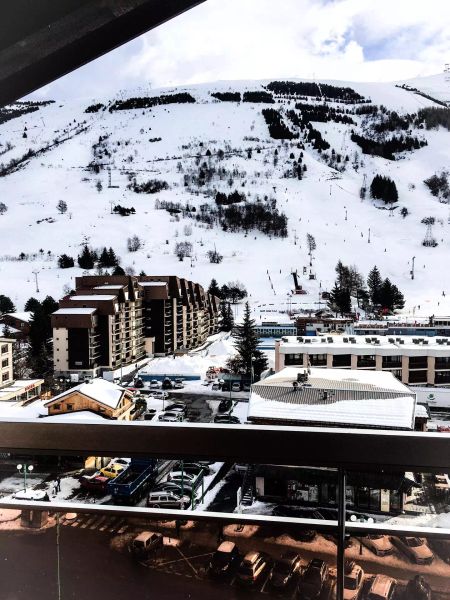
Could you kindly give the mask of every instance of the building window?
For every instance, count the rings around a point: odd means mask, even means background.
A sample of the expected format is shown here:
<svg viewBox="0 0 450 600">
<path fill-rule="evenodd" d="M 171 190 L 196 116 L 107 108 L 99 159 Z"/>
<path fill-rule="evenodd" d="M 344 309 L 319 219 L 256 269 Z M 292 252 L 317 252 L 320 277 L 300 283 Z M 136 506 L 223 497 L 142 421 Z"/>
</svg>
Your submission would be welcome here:
<svg viewBox="0 0 450 600">
<path fill-rule="evenodd" d="M 2 380 L 3 382 L 8 380 L 9 378 L 9 373 L 7 372 L 8 373 L 4 373 L 2 376 Z"/>
<path fill-rule="evenodd" d="M 435 368 L 438 369 L 450 369 L 450 357 L 436 357 L 435 362 Z"/>
<path fill-rule="evenodd" d="M 376 359 L 375 360 L 375 355 L 359 355 L 357 358 L 357 366 L 358 368 L 371 367 L 375 367 Z"/>
<path fill-rule="evenodd" d="M 70 411 L 74 410 L 73 409 L 73 404 L 67 404 L 66 407 L 67 405 L 67 410 Z"/>
<path fill-rule="evenodd" d="M 3 354 L 7 352 L 8 352 L 8 346 L 9 345 L 5 344 L 1 346 L 1 353 Z"/>
<path fill-rule="evenodd" d="M 425 356 L 413 356 L 409 357 L 409 368 L 412 369 L 426 369 L 428 365 L 427 357 Z"/>
<path fill-rule="evenodd" d="M 409 374 L 409 383 L 426 383 L 427 381 L 427 371 L 425 370 L 411 371 L 410 369 Z"/>
<path fill-rule="evenodd" d="M 333 358 L 333 367 L 351 367 L 351 356 L 350 354 L 346 354 L 344 355 L 334 355 Z"/>
<path fill-rule="evenodd" d="M 308 355 L 309 361 L 311 366 L 326 366 L 327 364 L 327 355 L 325 354 L 310 354 Z"/>
<path fill-rule="evenodd" d="M 435 374 L 435 384 L 449 384 L 450 382 L 450 371 L 436 371 Z"/>
<path fill-rule="evenodd" d="M 2 368 L 3 368 L 7 367 L 9 363 L 8 359 L 4 359 L 2 362 Z"/>
<path fill-rule="evenodd" d="M 402 357 L 400 356 L 383 356 L 382 359 L 382 368 L 396 368 L 401 367 L 402 363 Z"/>
<path fill-rule="evenodd" d="M 286 354 L 285 357 L 285 365 L 291 366 L 298 365 L 303 366 L 303 354 Z"/>
<path fill-rule="evenodd" d="M 54 410 L 60 410 L 61 408 L 61 404 L 57 403 L 59 404 L 56 404 L 53 406 Z"/>
</svg>

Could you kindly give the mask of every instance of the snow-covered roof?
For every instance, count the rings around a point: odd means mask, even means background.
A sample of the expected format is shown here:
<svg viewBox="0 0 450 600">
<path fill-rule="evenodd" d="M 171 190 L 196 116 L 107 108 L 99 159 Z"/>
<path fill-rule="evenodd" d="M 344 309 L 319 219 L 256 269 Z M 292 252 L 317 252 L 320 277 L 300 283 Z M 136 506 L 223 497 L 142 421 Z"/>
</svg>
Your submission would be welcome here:
<svg viewBox="0 0 450 600">
<path fill-rule="evenodd" d="M 397 336 L 393 335 L 381 336 L 357 335 L 325 335 L 321 336 L 283 336 L 280 342 L 280 350 L 281 354 L 298 353 L 364 354 L 396 355 L 400 354 L 429 355 L 445 355 L 450 354 L 450 338 L 440 336 L 430 337 L 416 335 L 408 336 Z"/>
<path fill-rule="evenodd" d="M 46 407 L 55 402 L 62 399 L 75 392 L 81 393 L 98 402 L 113 409 L 116 409 L 123 395 L 126 390 L 122 387 L 118 385 L 101 378 L 96 378 L 87 383 L 83 383 L 56 396 L 46 403 Z"/>
<path fill-rule="evenodd" d="M 23 312 L 19 312 L 7 313 L 3 316 L 7 316 L 15 318 L 21 320 L 25 322 L 30 322 L 32 316 L 32 312 L 28 312 L 27 311 Z"/>
<path fill-rule="evenodd" d="M 420 404 L 417 404 L 415 408 L 415 416 L 417 417 L 424 418 L 428 419 L 429 417 L 427 409 L 424 405 Z"/>
<path fill-rule="evenodd" d="M 295 389 L 293 382 L 297 380 L 297 374 L 304 369 L 287 368 L 253 385 L 248 407 L 248 420 L 254 420 L 296 422 L 339 425 L 346 426 L 409 429 L 414 427 L 415 394 L 411 391 L 388 372 L 366 371 L 354 371 L 346 369 L 312 369 L 305 386 L 300 383 Z"/>
<path fill-rule="evenodd" d="M 84 295 L 74 296 L 70 297 L 70 300 L 77 301 L 99 301 L 114 300 L 116 297 L 116 295 L 104 295 L 98 294 L 100 295 Z"/>
<path fill-rule="evenodd" d="M 330 369 L 322 368 L 311 368 L 307 381 L 308 388 L 335 390 L 370 391 L 397 393 L 411 395 L 411 390 L 397 379 L 389 371 L 374 371 L 359 369 L 344 369 L 334 368 Z M 262 386 L 287 387 L 292 388 L 292 382 L 296 380 L 298 374 L 307 371 L 303 368 L 295 367 L 285 367 L 285 368 L 253 385 L 253 387 Z"/>
<path fill-rule="evenodd" d="M 94 313 L 97 309 L 95 308 L 61 308 L 54 312 L 53 314 L 65 315 L 82 314 L 90 314 Z"/>
<path fill-rule="evenodd" d="M 26 390 L 30 390 L 44 383 L 44 379 L 31 379 L 29 380 L 14 380 L 11 384 L 4 387 L 0 388 L 0 400 L 1 400 L 12 395 L 15 396 L 18 394 L 24 393 Z"/>
<path fill-rule="evenodd" d="M 145 287 L 160 287 L 169 285 L 167 283 L 167 282 L 154 281 L 150 281 L 148 282 L 140 282 L 139 285 Z"/>
<path fill-rule="evenodd" d="M 67 421 L 81 421 L 85 422 L 90 420 L 103 421 L 104 417 L 98 414 L 91 411 L 75 411 L 75 412 L 59 414 L 55 415 L 50 415 L 45 419 L 51 419 L 52 422 Z"/>
<path fill-rule="evenodd" d="M 102 285 L 94 286 L 93 290 L 94 289 L 105 290 L 122 289 L 127 284 L 104 284 L 106 285 Z"/>
</svg>

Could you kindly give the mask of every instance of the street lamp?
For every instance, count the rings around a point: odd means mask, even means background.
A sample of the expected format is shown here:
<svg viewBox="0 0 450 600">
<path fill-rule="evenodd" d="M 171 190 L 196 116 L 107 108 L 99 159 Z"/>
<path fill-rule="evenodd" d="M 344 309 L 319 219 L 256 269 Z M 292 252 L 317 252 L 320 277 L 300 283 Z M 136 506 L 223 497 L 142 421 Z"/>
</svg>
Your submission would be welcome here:
<svg viewBox="0 0 450 600">
<path fill-rule="evenodd" d="M 355 522 L 365 523 L 372 524 L 374 523 L 374 519 L 372 517 L 368 517 L 366 520 L 364 516 L 362 516 L 358 518 L 356 515 L 352 514 L 350 517 L 350 521 Z M 359 553 L 361 556 L 363 552 L 363 548 L 362 537 L 360 537 L 360 546 Z"/>
<path fill-rule="evenodd" d="M 32 472 L 34 468 L 33 465 L 22 464 L 18 464 L 17 467 L 17 471 L 18 469 L 19 473 L 23 474 L 24 482 L 24 491 L 26 491 L 26 480 L 27 472 L 30 473 Z"/>
</svg>

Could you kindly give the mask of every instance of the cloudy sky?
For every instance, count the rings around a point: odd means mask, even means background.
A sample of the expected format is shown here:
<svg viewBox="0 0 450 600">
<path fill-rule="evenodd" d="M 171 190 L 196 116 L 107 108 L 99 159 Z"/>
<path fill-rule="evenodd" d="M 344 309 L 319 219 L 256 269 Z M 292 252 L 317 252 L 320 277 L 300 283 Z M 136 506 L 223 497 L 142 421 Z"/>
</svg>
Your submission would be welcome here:
<svg viewBox="0 0 450 600">
<path fill-rule="evenodd" d="M 291 77 L 333 79 L 352 81 L 392 81 L 442 72 L 445 61 L 450 63 L 450 0 L 290 0 L 207 0 L 205 3 L 41 90 L 37 95 L 63 99 L 77 96 L 96 97 L 113 93 L 119 89 L 133 88 L 142 84 L 157 87 L 231 79 L 249 79 Z"/>
</svg>

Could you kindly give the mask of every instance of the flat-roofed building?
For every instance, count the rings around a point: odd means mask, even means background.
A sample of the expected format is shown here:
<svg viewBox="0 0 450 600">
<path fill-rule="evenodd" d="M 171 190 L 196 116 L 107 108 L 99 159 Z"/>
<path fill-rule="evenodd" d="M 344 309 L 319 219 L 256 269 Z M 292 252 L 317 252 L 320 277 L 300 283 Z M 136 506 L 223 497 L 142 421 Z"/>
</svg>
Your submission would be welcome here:
<svg viewBox="0 0 450 600">
<path fill-rule="evenodd" d="M 287 336 L 275 343 L 275 370 L 279 371 L 286 366 L 333 368 L 347 368 L 357 370 L 388 371 L 405 384 L 423 386 L 450 386 L 450 338 L 436 337 L 396 336 L 342 336 L 293 337 Z"/>
</svg>

